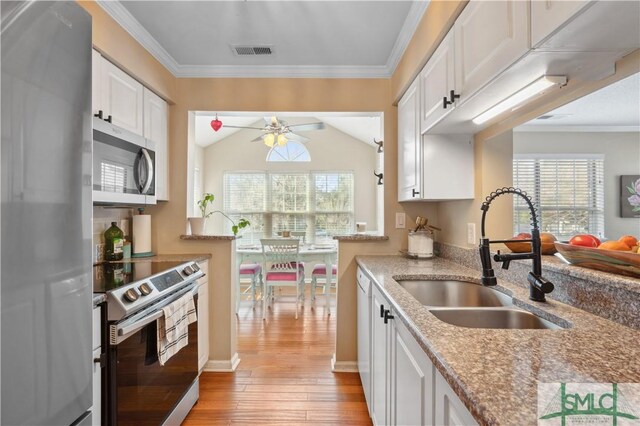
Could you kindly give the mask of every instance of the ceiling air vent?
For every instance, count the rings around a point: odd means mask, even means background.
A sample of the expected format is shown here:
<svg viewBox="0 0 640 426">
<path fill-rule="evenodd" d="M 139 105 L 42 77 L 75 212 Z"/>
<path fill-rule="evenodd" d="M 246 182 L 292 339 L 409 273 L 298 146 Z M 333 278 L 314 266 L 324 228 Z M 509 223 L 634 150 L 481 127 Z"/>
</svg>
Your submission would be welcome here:
<svg viewBox="0 0 640 426">
<path fill-rule="evenodd" d="M 273 55 L 273 50 L 271 46 L 261 46 L 231 45 L 232 49 L 237 56 L 242 56 L 265 55 Z"/>
</svg>

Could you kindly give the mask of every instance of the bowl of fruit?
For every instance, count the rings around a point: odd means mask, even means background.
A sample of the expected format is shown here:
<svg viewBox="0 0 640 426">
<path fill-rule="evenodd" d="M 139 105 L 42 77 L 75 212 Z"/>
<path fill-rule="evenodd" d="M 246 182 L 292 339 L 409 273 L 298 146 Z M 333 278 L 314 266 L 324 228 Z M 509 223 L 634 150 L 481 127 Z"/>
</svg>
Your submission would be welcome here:
<svg viewBox="0 0 640 426">
<path fill-rule="evenodd" d="M 527 233 L 520 233 L 504 244 L 514 253 L 526 253 L 532 251 L 531 242 L 520 242 L 517 240 L 526 240 L 532 238 L 531 234 Z M 554 242 L 557 241 L 556 237 L 550 233 L 540 233 L 541 245 L 541 253 L 544 255 L 552 255 L 557 252 Z"/>
<path fill-rule="evenodd" d="M 633 236 L 627 235 L 622 237 L 617 240 L 612 240 L 601 242 L 598 238 L 591 235 L 583 234 L 574 236 L 568 243 L 555 242 L 558 251 L 567 262 L 574 265 L 607 272 L 633 277 L 640 278 L 640 246 L 638 240 Z"/>
</svg>

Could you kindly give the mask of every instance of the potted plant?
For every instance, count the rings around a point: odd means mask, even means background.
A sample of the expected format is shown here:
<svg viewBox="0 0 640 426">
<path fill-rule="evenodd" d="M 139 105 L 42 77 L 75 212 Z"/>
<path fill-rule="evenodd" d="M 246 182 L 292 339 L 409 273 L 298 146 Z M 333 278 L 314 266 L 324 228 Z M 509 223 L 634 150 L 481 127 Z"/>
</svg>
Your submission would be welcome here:
<svg viewBox="0 0 640 426">
<path fill-rule="evenodd" d="M 210 193 L 205 193 L 202 199 L 197 202 L 199 208 L 201 213 L 201 217 L 190 217 L 188 218 L 190 225 L 192 235 L 204 235 L 205 229 L 206 221 L 213 213 L 219 213 L 229 220 L 232 224 L 231 230 L 235 236 L 240 230 L 250 225 L 249 221 L 243 218 L 240 218 L 237 224 L 231 218 L 221 211 L 217 210 L 207 212 L 208 207 L 214 200 L 214 195 Z"/>
</svg>

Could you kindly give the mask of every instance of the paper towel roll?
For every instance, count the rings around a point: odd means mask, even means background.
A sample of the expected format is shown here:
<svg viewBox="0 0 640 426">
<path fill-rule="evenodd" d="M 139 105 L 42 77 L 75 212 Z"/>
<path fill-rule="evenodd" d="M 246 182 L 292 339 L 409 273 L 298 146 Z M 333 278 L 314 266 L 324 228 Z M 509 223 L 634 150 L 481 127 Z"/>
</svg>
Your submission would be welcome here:
<svg viewBox="0 0 640 426">
<path fill-rule="evenodd" d="M 133 248 L 133 254 L 136 255 L 147 253 L 151 253 L 151 215 L 133 215 L 133 234 L 132 238 Z"/>
</svg>

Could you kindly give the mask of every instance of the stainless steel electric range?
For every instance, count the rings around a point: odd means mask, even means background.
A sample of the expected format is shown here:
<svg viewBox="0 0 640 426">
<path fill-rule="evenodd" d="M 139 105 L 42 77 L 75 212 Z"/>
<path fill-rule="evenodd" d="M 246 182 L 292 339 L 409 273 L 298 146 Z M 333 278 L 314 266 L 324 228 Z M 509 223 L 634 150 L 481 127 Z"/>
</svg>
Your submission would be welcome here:
<svg viewBox="0 0 640 426">
<path fill-rule="evenodd" d="M 106 383 L 102 393 L 107 396 L 105 421 L 109 425 L 171 425 L 180 424 L 199 397 L 198 382 L 198 343 L 197 322 L 190 324 L 188 331 L 188 344 L 161 366 L 157 354 L 157 319 L 163 316 L 163 308 L 186 294 L 191 294 L 197 307 L 197 279 L 205 275 L 195 262 L 111 262 L 94 266 L 94 293 L 107 293 L 107 319 L 104 331 L 108 337 L 106 356 L 107 360 Z"/>
</svg>

